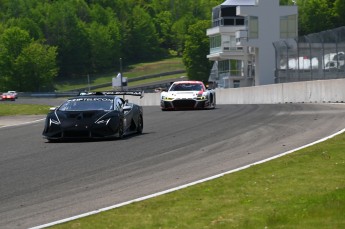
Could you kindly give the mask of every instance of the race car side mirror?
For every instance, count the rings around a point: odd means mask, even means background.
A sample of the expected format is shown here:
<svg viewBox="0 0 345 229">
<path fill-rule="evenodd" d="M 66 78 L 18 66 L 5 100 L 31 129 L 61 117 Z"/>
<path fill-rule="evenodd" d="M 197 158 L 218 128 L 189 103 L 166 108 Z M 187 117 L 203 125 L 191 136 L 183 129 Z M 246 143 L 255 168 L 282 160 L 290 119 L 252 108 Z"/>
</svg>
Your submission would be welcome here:
<svg viewBox="0 0 345 229">
<path fill-rule="evenodd" d="M 123 107 L 123 111 L 130 111 L 131 110 L 131 106 L 126 105 Z"/>
<path fill-rule="evenodd" d="M 50 111 L 54 111 L 58 108 L 56 107 L 50 107 L 49 109 Z"/>
</svg>

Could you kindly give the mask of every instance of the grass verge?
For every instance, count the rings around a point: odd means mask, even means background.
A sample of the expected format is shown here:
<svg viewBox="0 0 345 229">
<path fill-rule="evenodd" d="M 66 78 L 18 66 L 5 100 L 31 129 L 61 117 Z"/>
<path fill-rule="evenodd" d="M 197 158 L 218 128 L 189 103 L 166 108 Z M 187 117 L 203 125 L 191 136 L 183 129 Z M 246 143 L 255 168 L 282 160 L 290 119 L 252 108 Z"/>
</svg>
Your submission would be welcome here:
<svg viewBox="0 0 345 229">
<path fill-rule="evenodd" d="M 128 83 L 128 86 L 138 86 L 163 80 L 173 79 L 180 78 L 181 76 L 181 74 L 172 74 L 174 75 L 162 76 L 150 79 L 140 80 Z M 114 89 L 110 86 L 108 87 L 99 88 L 96 90 L 103 91 L 112 90 Z"/>
<path fill-rule="evenodd" d="M 81 228 L 85 229 L 92 228 L 138 228 L 142 229 L 169 228 L 184 228 L 188 229 L 213 228 L 284 228 L 293 229 L 297 228 L 312 229 L 318 228 L 327 229 L 345 228 L 345 182 L 344 178 L 345 170 L 345 134 L 341 134 L 329 140 L 282 157 L 214 180 L 161 196 L 69 222 L 64 224 L 53 226 L 54 229 Z"/>
<path fill-rule="evenodd" d="M 3 102 L 5 103 L 0 102 L 0 116 L 4 116 L 23 115 L 37 115 L 46 114 L 49 112 L 49 108 L 52 106 L 45 105 L 27 104 L 18 104 Z"/>
<path fill-rule="evenodd" d="M 148 75 L 169 72 L 178 70 L 185 69 L 185 66 L 183 65 L 182 58 L 176 58 L 171 58 L 159 61 L 147 63 L 142 63 L 129 66 L 128 68 L 124 70 L 123 75 L 124 77 L 131 78 Z M 56 82 L 55 87 L 58 91 L 64 91 L 73 90 L 76 88 L 80 88 L 87 87 L 89 81 L 91 86 L 98 85 L 106 83 L 112 83 L 112 78 L 116 76 L 117 72 L 107 74 L 99 75 L 93 75 L 85 76 L 84 79 L 70 79 Z"/>
</svg>

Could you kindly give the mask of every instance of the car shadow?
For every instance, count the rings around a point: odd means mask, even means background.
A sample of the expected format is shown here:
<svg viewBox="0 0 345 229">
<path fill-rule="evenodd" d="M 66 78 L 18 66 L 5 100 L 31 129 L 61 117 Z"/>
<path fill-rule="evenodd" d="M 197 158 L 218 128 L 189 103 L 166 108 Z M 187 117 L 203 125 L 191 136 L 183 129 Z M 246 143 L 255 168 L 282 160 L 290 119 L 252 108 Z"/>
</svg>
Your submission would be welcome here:
<svg viewBox="0 0 345 229">
<path fill-rule="evenodd" d="M 123 136 L 123 138 L 114 137 L 106 138 L 75 138 L 61 139 L 51 140 L 47 140 L 44 142 L 48 144 L 55 143 L 85 143 L 97 142 L 101 142 L 120 141 L 124 141 L 128 140 L 132 138 L 139 137 L 139 136 L 149 134 L 147 133 L 143 133 L 139 134 L 137 133 L 133 133 L 128 135 Z"/>
</svg>

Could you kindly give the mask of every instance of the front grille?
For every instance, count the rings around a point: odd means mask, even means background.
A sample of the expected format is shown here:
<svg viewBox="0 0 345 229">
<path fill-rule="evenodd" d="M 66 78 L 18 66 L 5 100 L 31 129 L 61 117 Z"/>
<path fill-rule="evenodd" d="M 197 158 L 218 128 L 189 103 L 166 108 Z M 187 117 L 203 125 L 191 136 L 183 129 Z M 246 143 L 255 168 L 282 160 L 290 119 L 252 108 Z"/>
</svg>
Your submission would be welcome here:
<svg viewBox="0 0 345 229">
<path fill-rule="evenodd" d="M 172 106 L 170 102 L 164 102 L 164 107 L 167 108 L 172 108 Z"/>
<path fill-rule="evenodd" d="M 196 108 L 199 109 L 203 109 L 205 106 L 205 101 L 200 101 L 202 102 L 198 102 Z"/>
<path fill-rule="evenodd" d="M 172 102 L 174 103 L 173 104 L 175 108 L 194 108 L 196 102 L 193 100 L 176 100 Z"/>
<path fill-rule="evenodd" d="M 63 137 L 68 138 L 83 138 L 90 137 L 90 132 L 85 130 L 80 130 L 78 131 L 64 131 L 63 133 Z"/>
</svg>

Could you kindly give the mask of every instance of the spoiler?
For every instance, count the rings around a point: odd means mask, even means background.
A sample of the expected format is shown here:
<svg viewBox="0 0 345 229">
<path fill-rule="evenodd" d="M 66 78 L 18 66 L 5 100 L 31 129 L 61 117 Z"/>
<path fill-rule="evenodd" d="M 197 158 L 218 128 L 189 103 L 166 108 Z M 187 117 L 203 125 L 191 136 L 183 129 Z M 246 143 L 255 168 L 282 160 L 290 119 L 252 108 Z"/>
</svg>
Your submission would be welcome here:
<svg viewBox="0 0 345 229">
<path fill-rule="evenodd" d="M 92 95 L 123 95 L 140 96 L 140 98 L 143 98 L 144 96 L 144 91 L 104 91 L 102 92 L 81 92 L 80 91 L 79 96 Z"/>
</svg>

